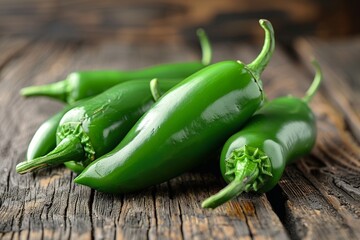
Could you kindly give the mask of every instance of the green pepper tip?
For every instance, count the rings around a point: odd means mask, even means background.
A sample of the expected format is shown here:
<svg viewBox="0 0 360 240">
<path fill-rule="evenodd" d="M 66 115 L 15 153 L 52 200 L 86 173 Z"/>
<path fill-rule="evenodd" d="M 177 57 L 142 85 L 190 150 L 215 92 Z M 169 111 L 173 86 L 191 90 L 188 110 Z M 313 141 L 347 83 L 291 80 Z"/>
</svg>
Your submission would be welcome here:
<svg viewBox="0 0 360 240">
<path fill-rule="evenodd" d="M 86 174 L 81 174 L 84 172 L 82 171 L 79 175 L 75 177 L 73 181 L 74 181 L 74 183 L 82 185 L 86 185 L 86 184 L 88 180 L 88 176 L 87 178 Z"/>
</svg>

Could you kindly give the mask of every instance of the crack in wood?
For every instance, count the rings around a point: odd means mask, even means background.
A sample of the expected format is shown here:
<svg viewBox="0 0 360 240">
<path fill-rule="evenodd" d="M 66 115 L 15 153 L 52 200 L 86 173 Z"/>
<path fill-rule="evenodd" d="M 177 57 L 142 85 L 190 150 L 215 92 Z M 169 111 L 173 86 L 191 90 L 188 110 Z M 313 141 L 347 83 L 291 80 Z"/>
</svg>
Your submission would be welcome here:
<svg viewBox="0 0 360 240">
<path fill-rule="evenodd" d="M 276 185 L 272 190 L 267 193 L 266 192 L 266 196 L 271 205 L 272 208 L 276 214 L 279 218 L 283 225 L 286 227 L 287 224 L 286 219 L 286 209 L 285 207 L 287 199 L 286 198 L 282 190 L 279 185 Z"/>
<path fill-rule="evenodd" d="M 95 239 L 95 228 L 92 216 L 93 216 L 93 206 L 94 200 L 95 190 L 91 189 L 91 190 L 88 206 L 89 210 L 89 214 L 90 224 L 92 226 L 91 229 L 91 239 Z"/>
<path fill-rule="evenodd" d="M 181 238 L 184 239 L 185 239 L 184 230 L 183 221 L 184 221 L 182 212 L 180 203 L 178 203 L 179 216 L 180 220 L 180 230 Z"/>
</svg>

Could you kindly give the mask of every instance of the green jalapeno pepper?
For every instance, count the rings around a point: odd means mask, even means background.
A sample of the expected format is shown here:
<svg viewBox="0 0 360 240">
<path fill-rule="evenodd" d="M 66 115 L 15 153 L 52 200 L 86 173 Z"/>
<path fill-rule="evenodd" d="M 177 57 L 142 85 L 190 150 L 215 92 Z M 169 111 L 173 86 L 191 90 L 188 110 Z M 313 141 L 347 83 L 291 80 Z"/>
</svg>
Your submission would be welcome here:
<svg viewBox="0 0 360 240">
<path fill-rule="evenodd" d="M 222 176 L 229 185 L 216 194 L 208 198 L 202 203 L 202 207 L 207 208 L 214 208 L 237 196 L 244 191 L 266 192 L 273 188 L 278 182 L 282 175 L 285 167 L 299 157 L 304 155 L 309 154 L 315 143 L 316 137 L 316 119 L 308 104 L 318 88 L 322 78 L 320 67 L 314 62 L 316 69 L 316 74 L 313 82 L 306 95 L 303 99 L 296 98 L 291 96 L 278 98 L 268 102 L 259 110 L 254 115 L 248 122 L 243 129 L 231 137 L 225 144 L 221 153 L 220 164 Z"/>
<path fill-rule="evenodd" d="M 149 81 L 154 78 L 161 79 L 183 79 L 208 65 L 211 60 L 211 46 L 205 33 L 201 28 L 197 32 L 202 49 L 203 56 L 201 61 L 182 63 L 164 64 L 138 70 L 130 71 L 87 71 L 71 73 L 65 80 L 46 85 L 25 87 L 21 91 L 22 96 L 46 96 L 69 103 L 73 103 L 81 99 L 94 96 L 104 91 L 117 84 L 131 80 L 149 79 Z"/>
<path fill-rule="evenodd" d="M 71 162 L 65 165 L 76 172 L 78 172 L 97 157 L 101 156 L 109 151 L 119 143 L 123 137 L 143 114 L 147 110 L 154 104 L 153 93 L 147 80 L 137 80 L 119 84 L 92 98 L 79 104 L 65 113 L 61 119 L 57 131 L 57 145 L 54 150 L 44 156 L 20 163 L 16 167 L 17 172 L 22 173 L 70 161 L 77 161 L 77 163 Z M 176 81 L 171 80 L 167 81 L 163 80 L 157 90 L 165 92 L 175 85 Z"/>
<path fill-rule="evenodd" d="M 208 66 L 181 82 L 160 98 L 154 105 L 134 126 L 115 149 L 90 164 L 74 181 L 79 183 L 104 192 L 119 193 L 139 190 L 146 187 L 166 181 L 194 167 L 202 162 L 203 156 L 219 146 L 249 118 L 256 111 L 263 99 L 259 76 L 262 72 L 270 59 L 274 48 L 274 39 L 272 25 L 266 20 L 260 20 L 260 24 L 264 29 L 266 34 L 264 46 L 259 56 L 250 64 L 246 65 L 238 61 L 225 61 Z"/>
<path fill-rule="evenodd" d="M 27 161 L 44 156 L 54 149 L 56 146 L 56 135 L 57 129 L 62 118 L 65 114 L 67 112 L 73 108 L 81 104 L 88 99 L 82 99 L 71 105 L 66 106 L 59 112 L 44 122 L 38 129 L 35 133 L 29 144 L 27 151 L 26 158 Z M 80 173 L 84 168 L 83 164 L 74 161 L 64 162 L 65 166 L 76 173 Z M 150 88 L 156 90 L 157 85 L 155 85 Z M 156 79 L 155 79 L 149 83 L 151 84 L 154 83 Z M 181 82 L 180 78 L 179 80 L 171 80 L 174 81 Z M 161 91 L 161 88 L 156 91 Z M 159 96 L 154 96 L 155 99 Z M 122 86 L 126 88 L 126 85 Z M 153 94 L 157 94 L 154 91 Z"/>
<path fill-rule="evenodd" d="M 71 109 L 82 103 L 90 98 L 85 98 L 87 99 L 82 99 L 73 104 L 65 106 L 62 110 L 48 119 L 42 124 L 40 126 L 35 133 L 30 142 L 27 150 L 26 157 L 27 161 L 46 155 L 56 147 L 56 132 L 60 122 L 65 113 Z M 78 163 L 72 161 L 64 163 L 69 169 L 77 173 L 79 173 L 84 167 Z M 172 81 L 179 82 L 182 80 L 180 79 L 172 79 Z"/>
</svg>

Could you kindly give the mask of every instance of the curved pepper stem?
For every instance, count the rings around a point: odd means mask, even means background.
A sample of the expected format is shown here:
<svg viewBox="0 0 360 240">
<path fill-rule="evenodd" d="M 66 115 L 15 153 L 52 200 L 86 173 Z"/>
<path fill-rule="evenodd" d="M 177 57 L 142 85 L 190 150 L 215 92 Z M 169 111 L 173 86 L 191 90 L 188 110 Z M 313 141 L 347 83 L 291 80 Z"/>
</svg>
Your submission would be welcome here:
<svg viewBox="0 0 360 240">
<path fill-rule="evenodd" d="M 68 93 L 67 91 L 68 81 L 64 80 L 59 82 L 43 85 L 26 87 L 21 89 L 20 92 L 21 95 L 26 97 L 35 96 L 45 96 L 60 100 L 64 102 L 66 102 Z"/>
<path fill-rule="evenodd" d="M 268 178 L 272 176 L 271 169 L 271 163 L 269 157 L 258 148 L 254 148 L 246 145 L 238 149 L 235 149 L 225 161 L 226 171 L 225 176 L 231 180 L 230 184 L 214 195 L 205 200 L 202 204 L 202 208 L 215 208 L 237 196 L 243 192 L 247 192 L 252 190 L 256 191 L 260 189 Z"/>
<path fill-rule="evenodd" d="M 210 42 L 205 32 L 202 28 L 201 28 L 197 30 L 197 35 L 199 39 L 202 51 L 202 63 L 205 65 L 209 65 L 211 61 L 212 55 L 212 51 Z"/>
<path fill-rule="evenodd" d="M 269 62 L 271 58 L 275 48 L 275 42 L 274 31 L 272 25 L 269 21 L 264 19 L 260 19 L 259 22 L 260 26 L 265 30 L 265 37 L 264 44 L 262 50 L 255 60 L 254 60 L 249 64 L 247 66 L 252 72 L 256 78 L 257 80 L 261 74 L 262 73 Z"/>
<path fill-rule="evenodd" d="M 303 99 L 304 102 L 309 103 L 312 99 L 315 94 L 319 88 L 321 82 L 323 78 L 323 76 L 320 65 L 319 64 L 315 59 L 312 60 L 312 64 L 314 67 L 316 72 L 315 75 L 314 79 L 311 85 L 307 91 Z"/>
<path fill-rule="evenodd" d="M 234 198 L 246 190 L 247 186 L 255 181 L 258 176 L 259 172 L 259 170 L 256 165 L 256 164 L 249 162 L 247 162 L 246 167 L 244 172 L 241 176 L 237 176 L 233 181 L 220 191 L 216 194 L 204 200 L 201 206 L 204 208 L 211 208 L 213 209 Z"/>
<path fill-rule="evenodd" d="M 47 166 L 56 165 L 73 160 L 80 160 L 84 159 L 85 153 L 83 147 L 79 138 L 75 136 L 68 136 L 61 141 L 53 151 L 42 157 L 36 158 L 32 160 L 19 163 L 16 167 L 16 171 L 21 174 L 22 174 L 47 167 Z"/>
</svg>

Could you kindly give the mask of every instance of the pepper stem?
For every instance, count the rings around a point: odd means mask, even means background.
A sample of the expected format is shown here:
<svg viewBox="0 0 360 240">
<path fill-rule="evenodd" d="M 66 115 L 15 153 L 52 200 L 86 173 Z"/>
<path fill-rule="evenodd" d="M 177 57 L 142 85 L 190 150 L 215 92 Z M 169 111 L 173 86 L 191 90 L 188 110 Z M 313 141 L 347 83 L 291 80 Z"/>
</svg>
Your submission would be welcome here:
<svg viewBox="0 0 360 240">
<path fill-rule="evenodd" d="M 317 91 L 323 78 L 323 76 L 321 68 L 318 62 L 314 59 L 312 60 L 312 64 L 314 67 L 316 72 L 315 75 L 314 79 L 311 85 L 307 91 L 303 99 L 304 102 L 308 103 L 310 102 Z"/>
<path fill-rule="evenodd" d="M 211 61 L 212 55 L 212 51 L 210 42 L 205 32 L 202 28 L 201 28 L 197 30 L 197 35 L 199 39 L 202 51 L 202 63 L 205 65 L 209 65 Z"/>
<path fill-rule="evenodd" d="M 226 179 L 231 181 L 226 187 L 216 194 L 206 199 L 202 204 L 202 208 L 215 208 L 237 196 L 245 191 L 247 192 L 251 190 L 258 191 L 264 184 L 267 179 L 272 176 L 271 169 L 271 163 L 269 157 L 258 148 L 255 148 L 246 145 L 233 151 L 225 161 L 226 172 L 224 173 Z"/>
<path fill-rule="evenodd" d="M 24 174 L 29 172 L 47 167 L 47 166 L 56 165 L 69 161 L 74 160 L 80 160 L 84 159 L 85 153 L 83 147 L 79 138 L 75 136 L 68 136 L 61 141 L 53 151 L 42 157 L 36 158 L 30 161 L 26 161 L 19 163 L 16 167 L 16 171 L 21 174 Z"/>
<path fill-rule="evenodd" d="M 158 84 L 158 82 L 157 78 L 155 78 L 150 81 L 150 90 L 154 100 L 155 100 L 155 102 L 161 97 L 160 90 Z"/>
<path fill-rule="evenodd" d="M 237 176 L 233 181 L 220 191 L 216 194 L 204 200 L 201 206 L 204 208 L 211 208 L 213 209 L 237 196 L 243 192 L 246 188 L 248 184 L 250 184 L 255 181 L 258 176 L 259 170 L 256 166 L 256 165 L 257 164 L 253 163 L 252 164 L 248 162 L 246 169 L 248 171 L 241 176 Z"/>
<path fill-rule="evenodd" d="M 272 25 L 269 20 L 261 19 L 259 21 L 260 26 L 265 30 L 265 37 L 264 44 L 262 50 L 255 60 L 254 60 L 249 64 L 247 66 L 252 72 L 257 79 L 258 79 L 261 74 L 262 73 L 269 62 L 271 58 L 275 48 L 275 44 L 274 31 Z"/>
<path fill-rule="evenodd" d="M 67 84 L 69 83 L 65 80 L 49 84 L 37 86 L 33 86 L 27 87 L 21 89 L 20 92 L 21 95 L 26 97 L 35 96 L 46 96 L 60 100 L 64 102 L 66 102 L 67 94 Z"/>
</svg>

